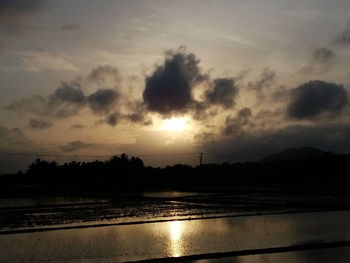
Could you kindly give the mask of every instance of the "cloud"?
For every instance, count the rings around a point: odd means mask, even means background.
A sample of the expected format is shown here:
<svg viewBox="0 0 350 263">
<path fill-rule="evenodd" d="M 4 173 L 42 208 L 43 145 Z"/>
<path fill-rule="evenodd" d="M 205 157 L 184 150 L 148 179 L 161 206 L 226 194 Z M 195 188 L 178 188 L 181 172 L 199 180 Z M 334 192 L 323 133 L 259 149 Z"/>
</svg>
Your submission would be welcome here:
<svg viewBox="0 0 350 263">
<path fill-rule="evenodd" d="M 53 116 L 57 118 L 65 118 L 70 117 L 75 115 L 85 106 L 86 102 L 86 97 L 82 90 L 80 83 L 76 81 L 70 82 L 62 82 L 60 85 L 48 98 L 47 104 L 45 106 L 51 114 Z"/>
<path fill-rule="evenodd" d="M 115 113 L 112 113 L 107 116 L 106 115 L 105 121 L 108 125 L 113 126 L 117 125 L 119 123 L 120 119 L 120 114 L 117 112 L 113 112 Z"/>
<path fill-rule="evenodd" d="M 252 113 L 250 108 L 243 108 L 238 112 L 236 117 L 234 118 L 230 117 L 226 117 L 225 121 L 225 125 L 222 130 L 221 133 L 224 135 L 230 135 L 232 134 L 241 132 L 243 127 L 249 123 L 249 119 L 252 117 Z"/>
<path fill-rule="evenodd" d="M 102 65 L 97 67 L 92 70 L 88 77 L 88 80 L 95 82 L 102 83 L 104 83 L 110 80 L 112 80 L 115 87 L 113 88 L 117 88 L 117 85 L 120 83 L 121 79 L 118 69 L 116 67 L 109 65 Z"/>
<path fill-rule="evenodd" d="M 287 108 L 287 113 L 289 117 L 297 119 L 313 119 L 322 116 L 336 116 L 340 114 L 343 109 L 348 103 L 348 93 L 342 85 L 338 85 L 334 83 L 331 83 L 318 80 L 310 81 L 299 86 L 291 91 L 291 100 Z"/>
<path fill-rule="evenodd" d="M 11 34 L 20 34 L 24 32 L 24 31 L 33 30 L 35 27 L 29 25 L 28 22 L 35 17 L 44 6 L 46 2 L 45 0 L 0 0 L 0 27 L 4 33 Z"/>
<path fill-rule="evenodd" d="M 238 88 L 236 87 L 235 82 L 233 78 L 217 78 L 219 79 L 214 79 L 213 83 L 212 88 L 206 91 L 205 95 L 206 100 L 211 104 L 224 106 L 222 107 L 226 108 L 231 108 L 234 104 L 234 99 L 236 96 L 238 92 Z"/>
<path fill-rule="evenodd" d="M 126 106 L 127 110 L 128 110 L 123 116 L 124 119 L 132 123 L 141 123 L 146 126 L 151 124 L 152 122 L 147 116 L 147 109 L 144 103 L 143 103 L 139 101 L 129 101 Z"/>
<path fill-rule="evenodd" d="M 91 143 L 87 143 L 77 140 L 79 141 L 73 141 L 59 147 L 63 152 L 71 152 L 83 149 L 88 148 L 95 146 L 95 144 Z"/>
<path fill-rule="evenodd" d="M 100 89 L 88 96 L 87 100 L 90 108 L 96 114 L 103 115 L 107 114 L 115 108 L 115 107 L 120 95 L 119 94 L 116 90 L 108 89 Z"/>
<path fill-rule="evenodd" d="M 53 93 L 46 97 L 40 96 L 35 96 L 31 98 L 21 100 L 12 102 L 2 109 L 8 110 L 19 111 L 33 114 L 44 117 L 51 117 L 61 119 L 70 117 L 78 114 L 83 107 L 85 106 L 86 102 L 86 97 L 83 92 L 79 83 L 75 81 L 71 82 L 62 82 L 58 87 Z"/>
<path fill-rule="evenodd" d="M 264 68 L 259 79 L 257 81 L 248 83 L 248 88 L 256 91 L 256 95 L 258 100 L 264 100 L 265 98 L 265 91 L 270 88 L 275 81 L 276 77 L 276 73 L 268 68 Z"/>
<path fill-rule="evenodd" d="M 187 53 L 182 47 L 178 50 L 174 51 L 168 51 L 163 65 L 158 66 L 152 74 L 153 75 L 147 77 L 145 83 L 145 88 L 143 92 L 143 99 L 147 107 L 150 111 L 159 113 L 165 115 L 180 113 L 184 113 L 188 111 L 194 101 L 192 92 L 195 85 L 206 79 L 201 73 L 198 65 L 199 61 L 193 53 Z"/>
<path fill-rule="evenodd" d="M 77 115 L 83 108 L 90 108 L 94 115 L 107 115 L 118 107 L 117 103 L 121 96 L 121 94 L 115 89 L 119 87 L 119 75 L 117 69 L 110 66 L 101 66 L 92 70 L 92 72 L 85 78 L 81 77 L 69 82 L 61 82 L 57 88 L 52 93 L 45 97 L 43 96 L 35 96 L 31 98 L 12 102 L 3 108 L 3 109 L 20 111 L 32 113 L 39 116 L 56 118 L 61 119 L 71 117 Z M 84 85 L 97 88 L 93 93 L 87 94 L 83 90 Z M 97 87 L 114 87 L 112 88 L 99 88 Z M 129 110 L 128 114 L 134 113 Z"/>
<path fill-rule="evenodd" d="M 335 61 L 336 56 L 333 50 L 329 48 L 323 47 L 319 48 L 317 48 L 313 49 L 311 55 L 309 64 L 303 67 L 299 70 L 299 73 L 304 74 L 322 73 L 328 71 L 331 67 Z"/>
<path fill-rule="evenodd" d="M 334 51 L 328 48 L 323 47 L 321 48 L 315 48 L 317 49 L 313 50 L 312 57 L 312 61 L 316 63 L 327 63 L 334 59 L 335 55 Z"/>
<path fill-rule="evenodd" d="M 36 119 L 30 119 L 29 122 L 29 127 L 32 129 L 38 129 L 40 130 L 47 129 L 52 126 L 52 123 L 48 121 Z"/>
<path fill-rule="evenodd" d="M 346 26 L 346 27 L 343 31 L 338 34 L 335 40 L 335 43 L 342 46 L 349 46 L 350 44 L 350 21 Z"/>
</svg>

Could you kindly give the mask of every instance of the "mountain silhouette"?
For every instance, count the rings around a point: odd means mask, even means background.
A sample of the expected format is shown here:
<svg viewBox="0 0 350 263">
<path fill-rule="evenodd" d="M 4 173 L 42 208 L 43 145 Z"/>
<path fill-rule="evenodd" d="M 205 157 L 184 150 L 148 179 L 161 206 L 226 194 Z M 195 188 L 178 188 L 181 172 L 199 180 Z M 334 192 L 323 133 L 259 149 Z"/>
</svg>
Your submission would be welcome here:
<svg viewBox="0 0 350 263">
<path fill-rule="evenodd" d="M 273 154 L 265 158 L 260 160 L 259 162 L 263 163 L 272 162 L 287 161 L 298 160 L 317 159 L 321 158 L 325 156 L 326 152 L 312 147 L 304 147 L 299 149 L 295 148 L 291 148 L 287 149 L 275 154 Z"/>
</svg>

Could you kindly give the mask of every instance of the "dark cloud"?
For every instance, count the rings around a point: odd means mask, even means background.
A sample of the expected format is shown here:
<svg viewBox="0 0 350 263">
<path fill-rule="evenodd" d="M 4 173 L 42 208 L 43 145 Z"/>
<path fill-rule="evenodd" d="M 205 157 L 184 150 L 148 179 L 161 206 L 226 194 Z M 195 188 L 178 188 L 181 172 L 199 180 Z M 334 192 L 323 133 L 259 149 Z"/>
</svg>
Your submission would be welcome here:
<svg viewBox="0 0 350 263">
<path fill-rule="evenodd" d="M 336 55 L 332 49 L 324 47 L 320 47 L 322 48 L 317 48 L 313 49 L 311 55 L 309 64 L 303 67 L 299 70 L 299 73 L 304 74 L 322 73 L 327 71 L 330 70 L 335 60 Z"/>
<path fill-rule="evenodd" d="M 62 31 L 77 31 L 81 29 L 81 25 L 79 24 L 66 24 L 60 27 L 61 32 Z"/>
<path fill-rule="evenodd" d="M 221 133 L 224 135 L 230 135 L 232 134 L 241 132 L 242 128 L 249 123 L 249 119 L 253 116 L 252 115 L 251 109 L 247 108 L 243 108 L 238 112 L 236 118 L 228 117 L 225 119 L 225 125 L 222 130 Z"/>
<path fill-rule="evenodd" d="M 291 100 L 288 106 L 287 111 L 289 117 L 299 119 L 311 119 L 316 118 L 322 116 L 334 116 L 339 115 L 348 102 L 348 93 L 342 85 L 338 85 L 334 83 L 325 82 L 323 81 L 316 80 L 307 82 L 296 88 L 291 91 Z"/>
<path fill-rule="evenodd" d="M 147 116 L 147 109 L 144 103 L 137 101 L 130 101 L 127 105 L 128 112 L 124 113 L 123 119 L 124 119 L 132 123 L 141 123 L 146 126 L 151 124 L 152 122 Z"/>
<path fill-rule="evenodd" d="M 120 78 L 116 67 L 106 66 L 100 66 L 92 70 L 90 74 L 85 78 L 81 77 L 71 82 L 63 82 L 49 95 L 45 97 L 41 96 L 36 96 L 32 98 L 12 102 L 3 109 L 20 111 L 32 113 L 43 117 L 62 118 L 67 118 L 77 115 L 84 108 L 88 107 L 96 115 L 103 116 L 107 124 L 114 126 L 121 120 L 140 124 L 144 123 L 149 124 L 150 122 L 146 117 L 147 110 L 142 102 L 138 101 L 130 101 L 127 97 L 119 103 L 122 94 L 118 92 Z M 83 85 L 89 85 L 87 86 L 99 89 L 89 95 L 84 92 Z M 100 87 L 114 87 L 112 88 L 98 88 Z M 123 114 L 119 113 L 123 110 Z"/>
<path fill-rule="evenodd" d="M 312 57 L 312 61 L 315 63 L 327 63 L 334 59 L 335 58 L 335 54 L 334 51 L 328 48 L 323 47 L 321 48 L 315 48 L 317 49 L 313 50 Z"/>
<path fill-rule="evenodd" d="M 256 95 L 258 100 L 264 100 L 265 98 L 265 91 L 270 88 L 275 81 L 276 77 L 276 73 L 268 68 L 264 68 L 259 79 L 257 81 L 248 83 L 248 88 L 256 91 Z"/>
<path fill-rule="evenodd" d="M 26 14 L 35 12 L 43 6 L 43 4 L 47 1 L 43 0 L 1 0 L 0 3 L 0 16 L 11 16 L 21 14 Z"/>
<path fill-rule="evenodd" d="M 62 82 L 56 90 L 51 94 L 47 97 L 39 96 L 35 96 L 31 98 L 12 102 L 3 108 L 9 110 L 27 112 L 35 114 L 43 117 L 64 118 L 70 117 L 78 114 L 81 109 L 85 106 L 86 102 L 86 98 L 81 88 L 79 83 L 75 82 L 67 83 L 69 82 Z"/>
<path fill-rule="evenodd" d="M 77 140 L 79 141 L 73 141 L 59 147 L 63 152 L 71 152 L 87 148 L 95 146 L 96 145 L 91 143 L 87 143 Z"/>
<path fill-rule="evenodd" d="M 82 92 L 80 84 L 76 82 L 69 83 L 65 82 L 62 82 L 61 84 L 54 92 L 49 98 L 49 103 L 52 104 L 58 104 L 64 102 L 66 102 L 76 104 L 85 104 L 86 100 L 84 93 Z"/>
<path fill-rule="evenodd" d="M 28 24 L 28 20 L 34 17 L 42 9 L 45 4 L 46 0 L 0 0 L 0 27 L 3 32 L 10 34 L 17 34 L 25 32 L 23 31 L 28 31 L 37 29 L 36 27 Z"/>
<path fill-rule="evenodd" d="M 95 114 L 105 115 L 112 111 L 116 104 L 118 100 L 120 95 L 119 94 L 116 90 L 108 89 L 100 89 L 88 96 L 88 102 L 89 106 Z"/>
<path fill-rule="evenodd" d="M 143 98 L 148 110 L 159 113 L 163 115 L 168 115 L 174 113 L 183 113 L 188 111 L 194 101 L 192 91 L 195 85 L 203 81 L 205 77 L 201 73 L 198 65 L 199 61 L 193 53 L 188 53 L 182 48 L 176 51 L 169 51 L 163 65 L 157 67 L 151 76 L 147 77 L 145 83 L 145 88 L 143 92 Z"/>
<path fill-rule="evenodd" d="M 236 96 L 238 92 L 238 88 L 236 87 L 235 82 L 233 78 L 218 78 L 213 81 L 213 83 L 212 88 L 205 92 L 205 96 L 206 100 L 211 104 L 224 106 L 222 107 L 226 108 L 231 108 L 234 104 L 234 99 Z"/>
<path fill-rule="evenodd" d="M 30 119 L 29 122 L 29 127 L 33 129 L 37 129 L 42 130 L 47 129 L 52 126 L 52 122 L 47 121 L 43 120 L 35 119 Z"/>
<path fill-rule="evenodd" d="M 52 116 L 58 118 L 66 118 L 78 114 L 81 109 L 85 106 L 86 102 L 86 97 L 81 89 L 81 85 L 77 82 L 62 82 L 58 88 L 49 96 L 46 107 L 50 111 Z"/>
<path fill-rule="evenodd" d="M 350 23 L 348 23 L 343 31 L 339 33 L 335 40 L 336 44 L 343 46 L 349 46 L 350 44 Z"/>
<path fill-rule="evenodd" d="M 117 112 L 113 112 L 115 113 L 112 113 L 107 116 L 106 115 L 105 121 L 108 125 L 113 126 L 117 125 L 119 123 L 120 119 L 120 114 Z"/>
<path fill-rule="evenodd" d="M 127 106 L 128 111 L 123 113 L 119 112 L 114 112 L 106 116 L 105 121 L 108 125 L 113 126 L 117 125 L 120 121 L 126 121 L 130 123 L 134 123 L 141 124 L 145 126 L 152 124 L 152 122 L 147 116 L 147 114 L 142 103 L 136 102 L 129 102 Z"/>
</svg>

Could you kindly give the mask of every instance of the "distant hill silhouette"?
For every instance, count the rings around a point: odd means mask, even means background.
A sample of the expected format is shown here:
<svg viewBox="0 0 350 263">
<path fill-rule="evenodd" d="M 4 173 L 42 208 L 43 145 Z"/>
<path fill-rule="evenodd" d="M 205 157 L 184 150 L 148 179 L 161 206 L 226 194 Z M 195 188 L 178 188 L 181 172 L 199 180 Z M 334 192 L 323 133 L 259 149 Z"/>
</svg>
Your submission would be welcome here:
<svg viewBox="0 0 350 263">
<path fill-rule="evenodd" d="M 327 153 L 327 152 L 311 147 L 304 147 L 299 149 L 295 148 L 290 148 L 275 154 L 273 154 L 259 161 L 261 163 L 275 162 L 286 161 L 300 160 L 317 159 L 324 157 Z"/>
</svg>

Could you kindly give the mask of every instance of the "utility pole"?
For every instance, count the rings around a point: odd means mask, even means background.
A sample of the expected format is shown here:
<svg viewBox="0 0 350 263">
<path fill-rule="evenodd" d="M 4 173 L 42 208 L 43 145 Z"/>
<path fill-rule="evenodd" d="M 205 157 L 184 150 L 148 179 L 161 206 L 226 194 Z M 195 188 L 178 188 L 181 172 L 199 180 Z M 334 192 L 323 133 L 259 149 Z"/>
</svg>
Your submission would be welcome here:
<svg viewBox="0 0 350 263">
<path fill-rule="evenodd" d="M 203 157 L 204 153 L 198 153 L 200 154 L 199 159 L 199 165 L 201 166 L 202 165 Z"/>
</svg>

